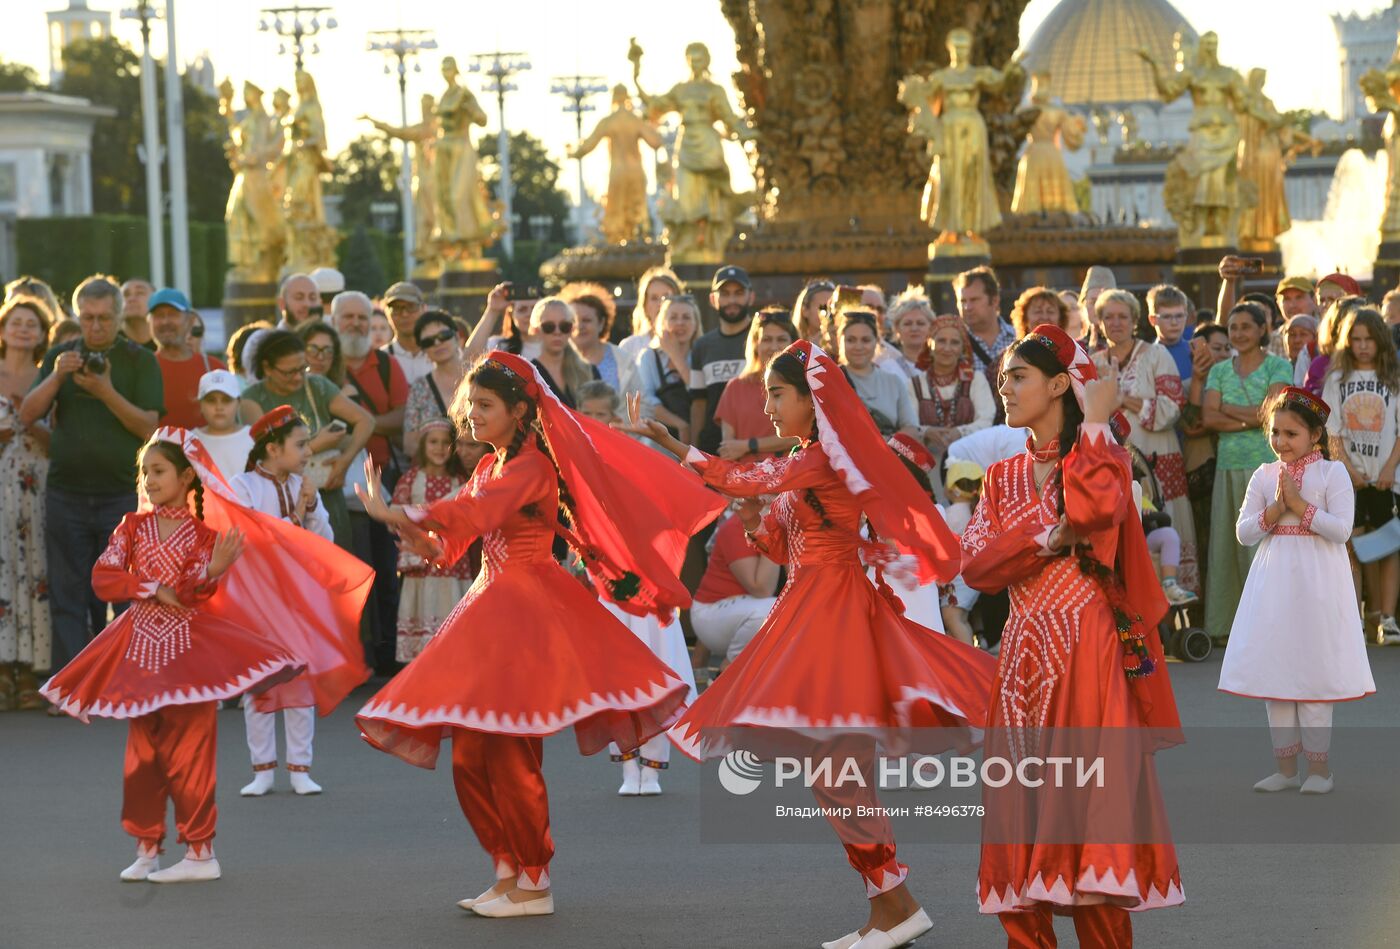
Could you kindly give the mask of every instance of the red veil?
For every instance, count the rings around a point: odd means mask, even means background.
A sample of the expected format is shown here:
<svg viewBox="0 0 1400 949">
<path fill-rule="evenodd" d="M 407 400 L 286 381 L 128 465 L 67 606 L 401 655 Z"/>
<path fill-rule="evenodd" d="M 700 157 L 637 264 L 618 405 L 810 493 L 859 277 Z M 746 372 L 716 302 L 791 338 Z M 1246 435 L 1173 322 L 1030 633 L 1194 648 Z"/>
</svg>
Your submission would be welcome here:
<svg viewBox="0 0 1400 949">
<path fill-rule="evenodd" d="M 919 580 L 922 584 L 936 578 L 940 583 L 950 582 L 960 571 L 961 555 L 959 540 L 946 525 L 927 493 L 923 491 L 882 437 L 868 409 L 851 386 L 837 362 L 809 341 L 798 341 L 785 350 L 804 364 L 817 418 L 820 445 L 848 490 L 855 496 L 881 539 L 893 542 L 917 559 Z"/>
<path fill-rule="evenodd" d="M 572 499 L 576 520 L 571 538 L 604 597 L 637 617 L 653 613 L 665 621 L 673 610 L 689 606 L 691 596 L 678 577 L 690 537 L 719 514 L 728 500 L 705 487 L 693 474 L 649 447 L 568 408 L 557 398 L 531 362 L 510 353 L 494 352 L 488 357 L 524 380 L 527 394 L 536 402 L 541 431 Z"/>
<path fill-rule="evenodd" d="M 354 556 L 309 531 L 242 505 L 195 432 L 170 426 L 157 431 L 151 439 L 179 444 L 204 486 L 204 522 L 219 533 L 236 526 L 245 536 L 245 551 L 220 580 L 217 591 L 203 609 L 271 639 L 307 665 L 304 674 L 255 696 L 259 712 L 314 704 L 321 715 L 328 715 L 349 692 L 369 678 L 358 633 L 360 616 L 373 581 L 373 570 Z"/>
</svg>

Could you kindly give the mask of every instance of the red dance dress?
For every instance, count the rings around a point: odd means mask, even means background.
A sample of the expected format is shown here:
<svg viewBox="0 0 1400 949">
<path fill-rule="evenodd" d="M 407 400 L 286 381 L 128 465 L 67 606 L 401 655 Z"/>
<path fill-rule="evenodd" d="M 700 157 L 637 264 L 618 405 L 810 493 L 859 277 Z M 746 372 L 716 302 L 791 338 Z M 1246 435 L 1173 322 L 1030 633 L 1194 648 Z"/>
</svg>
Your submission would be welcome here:
<svg viewBox="0 0 1400 949">
<path fill-rule="evenodd" d="M 728 669 L 697 699 L 668 734 L 685 754 L 700 760 L 725 754 L 735 742 L 716 730 L 744 726 L 816 736 L 873 736 L 895 746 L 915 728 L 948 730 L 924 733 L 920 750 L 934 752 L 968 740 L 967 726 L 982 727 L 996 662 L 989 655 L 903 618 L 893 594 L 870 583 L 861 555 L 867 544 L 859 535 L 863 504 L 847 487 L 820 444 L 810 442 L 794 455 L 752 463 L 728 462 L 694 450 L 688 460 L 708 483 L 733 498 L 777 494 L 753 542 L 770 559 L 787 565 L 788 581 L 763 627 Z M 892 832 L 882 823 L 865 831 L 866 844 L 854 844 L 845 827 L 837 825 L 853 867 L 863 876 L 869 896 L 897 887 L 907 876 L 907 867 L 896 860 Z"/>
<path fill-rule="evenodd" d="M 92 581 L 95 592 L 103 601 L 132 604 L 45 685 L 41 692 L 62 710 L 86 722 L 90 716 L 134 719 L 166 706 L 221 700 L 292 678 L 302 665 L 279 645 L 201 606 L 214 596 L 218 585 L 206 578 L 217 534 L 182 507 L 125 515 L 94 567 Z M 161 584 L 174 589 L 185 607 L 168 606 L 153 597 Z M 158 515 L 180 521 L 163 541 L 158 535 Z"/>
<path fill-rule="evenodd" d="M 1014 946 L 1054 945 L 1050 913 L 1073 914 L 1082 945 L 1122 945 L 1132 937 L 1125 913 L 1179 904 L 1185 899 L 1151 752 L 1180 740 L 1178 715 L 1156 626 L 1166 609 L 1133 501 L 1128 455 L 1112 439 L 1107 425 L 1086 425 L 1062 466 L 1065 516 L 1099 564 L 1113 566 L 1122 586 L 1087 573 L 1079 556 L 1053 555 L 1045 545 L 1058 520 L 1054 476 L 1041 494 L 1035 486 L 1032 455 L 1025 453 L 990 466 L 973 520 L 963 535 L 963 576 L 972 588 L 986 592 L 1010 589 L 1011 612 L 1003 634 L 986 743 L 986 755 L 1045 754 L 1046 741 L 1091 742 L 1109 754 L 1110 781 L 1058 800 L 1051 792 L 987 789 L 978 893 L 981 913 L 999 913 Z M 1156 670 L 1141 678 L 1128 678 L 1114 610 L 1137 621 Z M 1109 820 L 1125 820 L 1133 835 L 1100 830 Z"/>
<path fill-rule="evenodd" d="M 543 737 L 573 726 L 581 752 L 592 755 L 613 741 L 628 751 L 666 727 L 684 705 L 689 687 L 601 605 L 596 596 L 560 567 L 551 556 L 558 491 L 555 469 L 532 437 L 497 473 L 495 455 L 482 460 L 468 486 L 452 497 L 420 508 L 420 523 L 443 537 L 447 548 L 440 562 L 456 563 L 474 538 L 483 538 L 483 567 L 467 593 L 420 655 L 360 710 L 356 718 L 365 738 L 376 747 L 419 767 L 434 768 L 440 742 L 454 727 L 503 735 Z"/>
</svg>

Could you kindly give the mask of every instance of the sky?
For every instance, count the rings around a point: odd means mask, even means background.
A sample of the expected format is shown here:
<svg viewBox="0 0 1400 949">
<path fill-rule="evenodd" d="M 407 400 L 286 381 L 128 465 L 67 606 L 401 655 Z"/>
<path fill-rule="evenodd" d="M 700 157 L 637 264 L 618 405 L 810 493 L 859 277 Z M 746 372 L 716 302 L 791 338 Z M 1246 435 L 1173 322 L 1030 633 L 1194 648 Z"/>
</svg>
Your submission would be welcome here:
<svg viewBox="0 0 1400 949">
<path fill-rule="evenodd" d="M 662 90 L 685 77 L 684 46 L 695 40 L 710 46 L 714 78 L 724 83 L 736 67 L 733 35 L 716 0 L 516 0 L 468 3 L 434 0 L 318 0 L 330 6 L 339 26 L 317 37 L 321 52 L 306 59 L 320 90 L 332 153 L 372 126 L 357 119 L 363 113 L 398 124 L 400 111 L 396 77 L 384 73 L 384 55 L 365 51 L 366 31 L 397 28 L 433 30 L 439 47 L 420 56 L 421 73 L 409 74 L 409 122 L 415 121 L 420 95 L 441 91 L 441 56 L 454 54 L 464 70 L 472 55 L 498 49 L 524 52 L 532 68 L 515 79 L 520 89 L 506 98 L 506 126 L 527 130 L 543 140 L 556 161 L 568 166 L 560 179 L 575 194 L 577 167 L 563 155 L 565 146 L 575 140 L 575 118 L 563 111 L 564 98 L 549 91 L 554 78 L 579 73 L 601 77 L 601 84 L 632 83 L 627 43 L 634 34 L 645 51 L 640 82 L 648 92 Z M 1267 4 L 1240 0 L 1173 0 L 1176 7 L 1200 33 L 1213 28 L 1220 36 L 1221 60 L 1242 70 L 1263 65 L 1269 76 L 1266 89 L 1280 109 L 1306 108 L 1340 112 L 1339 52 L 1329 14 L 1375 11 L 1388 4 L 1383 0 L 1268 0 Z M 218 80 L 230 76 L 238 87 L 248 78 L 265 89 L 292 88 L 293 58 L 278 54 L 278 37 L 258 30 L 260 11 L 274 0 L 177 0 L 177 58 L 186 62 L 205 52 L 212 59 Z M 26 63 L 48 76 L 45 12 L 65 6 L 68 0 L 3 0 L 6 28 L 0 32 L 0 60 Z M 87 0 L 90 8 L 112 10 L 115 35 L 139 49 L 138 25 L 116 15 L 131 0 Z M 607 151 L 600 148 L 583 161 L 586 186 L 597 195 L 607 188 Z M 1023 44 L 1059 0 L 1030 0 L 1021 21 Z M 484 93 L 479 77 L 463 74 L 490 117 L 489 130 L 499 129 L 495 98 Z M 751 183 L 739 145 L 728 142 L 735 186 L 745 188 Z M 598 111 L 584 115 L 584 134 L 609 107 L 606 92 L 591 99 Z M 164 58 L 164 23 L 158 25 L 152 51 Z"/>
</svg>

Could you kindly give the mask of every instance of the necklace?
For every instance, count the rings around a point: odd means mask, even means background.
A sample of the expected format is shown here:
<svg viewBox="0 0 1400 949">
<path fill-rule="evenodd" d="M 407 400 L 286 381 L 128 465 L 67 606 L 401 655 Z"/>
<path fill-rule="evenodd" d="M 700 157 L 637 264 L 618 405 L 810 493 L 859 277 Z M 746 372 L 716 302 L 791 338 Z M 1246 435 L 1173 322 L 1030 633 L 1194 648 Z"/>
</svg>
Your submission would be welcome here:
<svg viewBox="0 0 1400 949">
<path fill-rule="evenodd" d="M 188 506 L 176 505 L 161 505 L 154 508 L 154 512 L 157 516 L 169 519 L 178 520 L 189 518 L 193 516 Z"/>
<path fill-rule="evenodd" d="M 1058 438 L 1053 439 L 1043 448 L 1036 448 L 1033 438 L 1028 436 L 1026 450 L 1035 463 L 1047 463 L 1058 460 L 1060 444 Z"/>
</svg>

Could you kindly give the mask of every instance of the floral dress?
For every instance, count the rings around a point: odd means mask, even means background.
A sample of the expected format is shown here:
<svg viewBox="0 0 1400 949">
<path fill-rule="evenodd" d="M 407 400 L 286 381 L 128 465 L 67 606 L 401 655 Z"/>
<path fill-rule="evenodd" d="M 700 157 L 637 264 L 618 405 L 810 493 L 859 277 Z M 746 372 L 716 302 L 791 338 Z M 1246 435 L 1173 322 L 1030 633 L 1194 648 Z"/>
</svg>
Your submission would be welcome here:
<svg viewBox="0 0 1400 949">
<path fill-rule="evenodd" d="M 46 451 L 36 438 L 28 434 L 17 434 L 0 448 L 0 538 L 4 539 L 0 546 L 0 664 L 19 662 L 41 673 L 49 670 L 51 662 L 51 627 L 45 545 L 45 486 L 49 462 Z M 18 415 L 18 404 L 0 395 L 0 420 Z"/>
<path fill-rule="evenodd" d="M 400 551 L 398 565 L 402 583 L 399 599 L 397 632 L 396 661 L 411 662 L 421 652 L 469 589 L 474 574 L 469 553 L 448 566 L 433 564 L 405 549 Z M 424 506 L 451 496 L 466 483 L 453 475 L 431 476 L 415 465 L 400 479 L 393 496 L 393 504 Z"/>
</svg>

